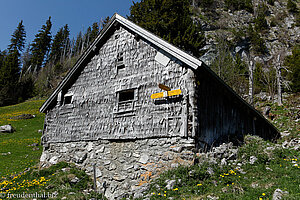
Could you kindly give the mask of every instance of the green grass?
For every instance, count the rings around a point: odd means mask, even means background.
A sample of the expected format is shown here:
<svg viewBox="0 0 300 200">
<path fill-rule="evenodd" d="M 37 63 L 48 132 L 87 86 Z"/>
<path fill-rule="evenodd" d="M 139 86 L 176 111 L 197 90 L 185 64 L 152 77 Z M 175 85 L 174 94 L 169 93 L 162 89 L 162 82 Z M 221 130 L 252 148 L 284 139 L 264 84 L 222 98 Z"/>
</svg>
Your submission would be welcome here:
<svg viewBox="0 0 300 200">
<path fill-rule="evenodd" d="M 55 199 L 59 199 L 63 197 L 67 199 L 89 199 L 91 198 L 104 199 L 103 196 L 92 191 L 92 181 L 85 172 L 75 167 L 74 165 L 62 162 L 45 169 L 39 169 L 38 165 L 42 150 L 40 143 L 40 140 L 42 133 L 38 131 L 43 129 L 44 118 L 44 114 L 39 113 L 39 109 L 45 100 L 31 100 L 20 104 L 4 107 L 0 107 L 0 125 L 11 124 L 16 131 L 12 133 L 0 133 L 0 200 L 4 197 L 13 198 L 12 196 L 7 196 L 10 194 L 33 194 L 37 193 L 41 195 L 44 193 L 52 195 Z M 25 119 L 19 120 L 12 118 L 23 114 L 31 114 L 36 116 L 31 119 Z M 75 177 L 78 177 L 78 182 L 74 184 L 71 180 Z M 36 143 L 40 146 L 27 146 Z M 83 190 L 87 190 L 84 194 Z"/>
<path fill-rule="evenodd" d="M 40 144 L 41 133 L 38 132 L 38 130 L 43 130 L 44 114 L 40 113 L 38 109 L 42 104 L 45 100 L 31 100 L 20 104 L 9 106 L 4 107 L 0 107 L 0 125 L 11 124 L 16 131 L 12 133 L 0 133 L 0 177 L 6 177 L 22 171 L 38 163 L 42 150 L 42 146 L 35 147 L 27 146 L 36 143 Z M 22 114 L 30 114 L 35 115 L 35 118 L 29 119 L 25 119 L 21 120 L 11 119 L 11 117 L 18 116 Z"/>
<path fill-rule="evenodd" d="M 27 171 L 22 173 L 17 176 L 5 179 L 0 181 L 0 199 L 5 197 L 12 198 L 11 194 L 16 195 L 22 195 L 23 193 L 28 195 L 32 194 L 36 194 L 43 195 L 44 193 L 48 195 L 49 199 L 61 199 L 63 196 L 67 199 L 74 200 L 89 199 L 94 198 L 104 200 L 105 198 L 100 194 L 95 193 L 92 188 L 93 188 L 92 181 L 85 172 L 77 168 L 73 164 L 69 164 L 64 162 L 61 162 L 48 168 L 40 169 L 34 167 Z M 39 199 L 48 199 L 46 198 L 36 198 Z M 77 179 L 75 182 L 71 181 Z M 33 197 L 29 198 L 32 199 Z"/>
<path fill-rule="evenodd" d="M 279 148 L 274 144 L 261 140 L 252 140 L 241 147 L 239 154 L 237 163 L 229 165 L 224 166 L 205 163 L 188 167 L 178 167 L 177 169 L 168 171 L 162 174 L 155 182 L 151 184 L 151 188 L 149 192 L 151 199 L 166 199 L 170 197 L 174 199 L 206 199 L 208 195 L 218 197 L 221 199 L 264 199 L 271 199 L 274 192 L 277 188 L 290 193 L 284 197 L 290 199 L 300 199 L 299 184 L 300 186 L 300 152 L 293 150 Z M 249 159 L 252 154 L 259 159 L 253 164 L 248 163 L 241 166 L 242 171 L 239 170 L 237 164 Z M 166 180 L 176 180 L 176 184 L 172 190 L 166 190 Z M 262 151 L 267 147 L 276 147 L 270 152 L 266 152 Z M 210 175 L 207 171 L 208 167 L 213 168 L 214 174 Z M 299 166 L 293 166 L 297 164 Z M 270 168 L 270 170 L 265 169 Z"/>
</svg>

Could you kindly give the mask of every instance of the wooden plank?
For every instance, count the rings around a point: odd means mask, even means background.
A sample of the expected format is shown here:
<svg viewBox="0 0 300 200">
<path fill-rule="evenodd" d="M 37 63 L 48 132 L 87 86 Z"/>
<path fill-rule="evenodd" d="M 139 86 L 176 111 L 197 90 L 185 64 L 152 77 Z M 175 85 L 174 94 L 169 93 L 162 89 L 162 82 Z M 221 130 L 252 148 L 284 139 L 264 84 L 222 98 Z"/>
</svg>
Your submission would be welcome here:
<svg viewBox="0 0 300 200">
<path fill-rule="evenodd" d="M 162 84 L 158 84 L 158 87 L 163 90 L 168 91 L 172 90 L 167 86 Z"/>
</svg>

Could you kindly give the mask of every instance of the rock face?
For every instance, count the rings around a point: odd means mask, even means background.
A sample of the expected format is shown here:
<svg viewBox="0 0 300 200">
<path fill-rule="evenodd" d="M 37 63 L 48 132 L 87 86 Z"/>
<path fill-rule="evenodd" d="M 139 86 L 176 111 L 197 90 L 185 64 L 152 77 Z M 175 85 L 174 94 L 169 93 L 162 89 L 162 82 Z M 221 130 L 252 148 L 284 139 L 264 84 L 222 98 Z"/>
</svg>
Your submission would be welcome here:
<svg viewBox="0 0 300 200">
<path fill-rule="evenodd" d="M 194 19 L 202 25 L 207 39 L 206 46 L 202 49 L 207 51 L 201 58 L 207 65 L 211 64 L 215 58 L 220 42 L 220 37 L 231 45 L 230 52 L 234 55 L 239 54 L 247 64 L 251 60 L 262 63 L 269 63 L 269 65 L 274 66 L 278 63 L 277 57 L 280 53 L 280 62 L 282 62 L 284 57 L 290 54 L 294 45 L 299 43 L 300 33 L 300 28 L 298 23 L 297 25 L 297 19 L 296 14 L 290 13 L 287 8 L 287 4 L 288 0 L 275 1 L 273 5 L 270 4 L 265 1 L 252 0 L 253 10 L 254 10 L 253 14 L 244 10 L 234 11 L 226 9 L 223 0 L 219 0 L 212 12 L 209 12 L 207 8 L 200 8 L 201 12 L 200 16 L 205 16 Z M 247 37 L 247 29 L 250 25 L 255 26 L 254 20 L 258 9 L 264 2 L 265 6 L 265 18 L 267 22 L 268 29 L 259 33 L 259 35 L 264 39 L 268 52 L 264 55 L 259 55 L 253 51 L 253 48 Z"/>
<path fill-rule="evenodd" d="M 13 127 L 10 125 L 3 125 L 5 126 L 0 126 L 0 132 L 5 133 L 13 133 L 14 131 Z"/>
<path fill-rule="evenodd" d="M 48 148 L 45 148 L 41 157 L 41 165 L 45 167 L 60 161 L 74 162 L 78 166 L 86 170 L 87 174 L 93 177 L 93 164 L 96 164 L 97 187 L 98 191 L 104 193 L 106 197 L 110 199 L 121 198 L 122 196 L 131 195 L 135 197 L 143 197 L 143 192 L 148 188 L 148 184 L 151 180 L 159 175 L 163 171 L 171 168 L 174 163 L 182 165 L 189 165 L 193 164 L 194 154 L 195 149 L 191 149 L 190 146 L 195 146 L 193 139 L 186 139 L 179 137 L 173 138 L 166 138 L 113 142 L 105 140 L 96 141 L 92 144 L 88 142 L 58 143 L 50 144 Z M 171 179 L 168 187 L 172 188 L 173 184 Z M 179 151 L 174 151 L 174 149 L 182 149 Z M 92 145 L 93 149 L 87 148 Z"/>
</svg>

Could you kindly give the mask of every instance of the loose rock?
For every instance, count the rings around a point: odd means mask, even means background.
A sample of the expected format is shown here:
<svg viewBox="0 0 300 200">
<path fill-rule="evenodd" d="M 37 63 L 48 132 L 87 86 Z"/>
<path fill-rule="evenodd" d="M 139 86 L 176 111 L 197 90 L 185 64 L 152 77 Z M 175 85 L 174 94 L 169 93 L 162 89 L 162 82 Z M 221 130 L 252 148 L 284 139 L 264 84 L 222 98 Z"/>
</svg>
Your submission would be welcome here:
<svg viewBox="0 0 300 200">
<path fill-rule="evenodd" d="M 282 191 L 282 190 L 278 188 L 278 189 L 275 190 L 273 194 L 272 200 L 278 200 L 282 199 L 282 196 L 286 194 L 288 194 L 288 192 L 286 191 Z"/>
<path fill-rule="evenodd" d="M 13 127 L 10 125 L 3 125 L 5 126 L 0 126 L 0 132 L 5 133 L 13 133 L 14 131 Z"/>
</svg>

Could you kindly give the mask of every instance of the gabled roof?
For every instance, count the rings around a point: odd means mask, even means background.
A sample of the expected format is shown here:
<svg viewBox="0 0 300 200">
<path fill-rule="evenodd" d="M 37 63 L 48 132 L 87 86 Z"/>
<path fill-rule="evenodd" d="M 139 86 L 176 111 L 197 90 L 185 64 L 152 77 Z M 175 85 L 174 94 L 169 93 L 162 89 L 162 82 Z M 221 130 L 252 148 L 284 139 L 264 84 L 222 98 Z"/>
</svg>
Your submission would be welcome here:
<svg viewBox="0 0 300 200">
<path fill-rule="evenodd" d="M 67 84 L 72 78 L 79 69 L 82 64 L 86 61 L 91 53 L 95 50 L 105 41 L 106 37 L 112 29 L 119 24 L 127 28 L 133 32 L 156 46 L 177 59 L 194 69 L 197 69 L 198 67 L 203 65 L 203 62 L 183 51 L 171 44 L 167 42 L 155 35 L 128 20 L 116 13 L 113 16 L 107 25 L 102 29 L 100 33 L 94 41 L 85 51 L 80 57 L 74 66 L 65 77 L 48 99 L 44 103 L 40 108 L 40 112 L 45 112 L 50 105 L 55 101 L 57 95 Z"/>
</svg>

